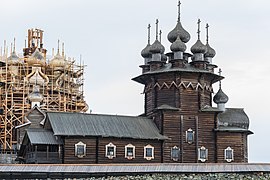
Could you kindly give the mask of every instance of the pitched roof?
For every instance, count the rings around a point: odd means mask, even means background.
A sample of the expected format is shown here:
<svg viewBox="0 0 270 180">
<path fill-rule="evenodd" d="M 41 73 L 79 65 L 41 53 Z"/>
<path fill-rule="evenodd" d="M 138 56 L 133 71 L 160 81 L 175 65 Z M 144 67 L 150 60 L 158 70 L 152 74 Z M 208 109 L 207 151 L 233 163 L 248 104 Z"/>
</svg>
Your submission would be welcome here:
<svg viewBox="0 0 270 180">
<path fill-rule="evenodd" d="M 143 117 L 124 116 L 112 115 L 88 114 L 78 113 L 56 112 L 48 112 L 47 115 L 53 131 L 54 135 L 71 136 L 91 136 L 114 137 L 123 138 L 146 139 L 154 139 L 163 140 L 168 138 L 160 134 L 158 129 L 151 119 Z"/>
<path fill-rule="evenodd" d="M 58 139 L 54 136 L 52 131 L 46 130 L 41 128 L 37 128 L 33 129 L 30 128 L 26 130 L 26 134 L 28 137 L 31 144 L 42 144 L 55 145 L 62 144 L 62 140 L 61 142 L 60 138 Z"/>
</svg>

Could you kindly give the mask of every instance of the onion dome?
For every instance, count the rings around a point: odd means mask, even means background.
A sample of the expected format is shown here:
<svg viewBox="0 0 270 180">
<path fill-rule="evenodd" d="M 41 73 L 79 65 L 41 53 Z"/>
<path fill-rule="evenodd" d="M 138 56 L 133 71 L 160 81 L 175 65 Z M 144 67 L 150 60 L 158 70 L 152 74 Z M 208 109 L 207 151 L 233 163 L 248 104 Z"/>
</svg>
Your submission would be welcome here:
<svg viewBox="0 0 270 180">
<path fill-rule="evenodd" d="M 43 95 L 39 93 L 39 89 L 37 85 L 36 84 L 33 88 L 33 92 L 29 94 L 28 99 L 32 102 L 41 102 L 43 99 Z"/>
<path fill-rule="evenodd" d="M 144 58 L 151 58 L 151 52 L 149 51 L 151 46 L 149 45 L 151 44 L 147 44 L 147 45 L 141 52 L 141 56 Z"/>
<path fill-rule="evenodd" d="M 40 66 L 44 66 L 46 62 L 44 57 L 42 53 L 37 49 L 39 48 L 36 48 L 34 52 L 27 60 L 28 65 L 33 66 L 35 65 Z"/>
<path fill-rule="evenodd" d="M 177 38 L 179 36 L 182 42 L 187 43 L 190 39 L 190 34 L 183 28 L 181 23 L 180 20 L 180 6 L 181 4 L 179 0 L 178 7 L 178 18 L 177 23 L 174 29 L 169 33 L 167 37 L 170 42 L 173 43 Z"/>
<path fill-rule="evenodd" d="M 186 46 L 181 40 L 179 35 L 176 40 L 171 44 L 170 48 L 172 52 L 176 52 L 179 51 L 184 52 L 186 50 Z"/>
<path fill-rule="evenodd" d="M 219 88 L 219 90 L 214 97 L 213 100 L 216 104 L 223 104 L 227 103 L 229 99 L 227 95 L 223 92 L 221 88 Z"/>
<path fill-rule="evenodd" d="M 151 27 L 149 23 L 148 26 L 148 42 L 146 46 L 141 52 L 141 56 L 144 58 L 151 58 L 151 54 L 149 50 L 150 50 L 150 29 Z"/>
<path fill-rule="evenodd" d="M 207 50 L 206 46 L 200 41 L 200 22 L 201 22 L 199 18 L 197 23 L 198 25 L 198 29 L 197 33 L 198 35 L 198 39 L 195 44 L 191 47 L 191 52 L 194 54 L 200 53 L 205 54 Z"/>
<path fill-rule="evenodd" d="M 19 63 L 19 57 L 17 55 L 15 51 L 14 50 L 8 58 L 7 57 L 8 63 L 9 64 L 15 64 Z"/>
<path fill-rule="evenodd" d="M 208 30 L 209 26 L 207 22 L 206 27 L 206 46 L 207 50 L 204 56 L 207 57 L 213 58 L 216 54 L 215 50 L 211 47 L 210 48 L 209 41 Z"/>
<path fill-rule="evenodd" d="M 55 69 L 56 70 L 60 69 L 64 69 L 67 64 L 67 62 L 64 57 L 65 56 L 61 56 L 60 54 L 59 47 L 59 39 L 58 41 L 58 50 L 56 55 L 50 60 L 49 65 L 51 67 Z"/>
<path fill-rule="evenodd" d="M 161 54 L 165 52 L 165 49 L 163 45 L 157 40 L 155 40 L 155 41 L 150 47 L 149 51 L 154 54 L 156 53 L 160 53 Z"/>
<path fill-rule="evenodd" d="M 190 35 L 182 26 L 180 21 L 179 21 L 174 29 L 169 33 L 167 37 L 170 42 L 172 43 L 177 39 L 178 35 L 182 41 L 182 42 L 187 43 L 190 39 Z"/>
<path fill-rule="evenodd" d="M 216 54 L 215 50 L 211 47 L 210 46 L 207 42 L 206 46 L 207 50 L 205 54 L 203 55 L 206 57 L 208 57 L 213 58 Z"/>
<path fill-rule="evenodd" d="M 205 45 L 198 39 L 196 43 L 191 47 L 191 51 L 193 54 L 200 53 L 204 53 L 202 54 L 206 53 L 207 49 Z"/>
</svg>

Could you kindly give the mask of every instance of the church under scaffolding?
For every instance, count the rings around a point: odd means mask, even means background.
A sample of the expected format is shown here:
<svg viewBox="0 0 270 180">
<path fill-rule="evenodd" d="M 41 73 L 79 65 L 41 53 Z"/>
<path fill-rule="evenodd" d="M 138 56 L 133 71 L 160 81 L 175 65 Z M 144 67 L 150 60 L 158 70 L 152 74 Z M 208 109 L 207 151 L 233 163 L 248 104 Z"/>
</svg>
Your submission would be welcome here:
<svg viewBox="0 0 270 180">
<path fill-rule="evenodd" d="M 68 58 L 67 59 L 63 47 L 61 54 L 59 48 L 59 40 L 58 45 L 57 53 L 52 52 L 52 58 L 48 58 L 47 51 L 43 46 L 43 31 L 39 29 L 28 29 L 28 41 L 25 48 L 23 50 L 23 55 L 18 55 L 15 49 L 15 39 L 9 54 L 6 42 L 0 56 L 0 86 L 1 84 L 0 92 L 1 96 L 0 101 L 1 106 L 0 125 L 0 142 L 2 154 L 10 154 L 17 150 L 17 144 L 20 144 L 21 139 L 17 133 L 15 127 L 27 123 L 24 117 L 32 107 L 37 106 L 42 110 L 47 111 L 70 112 L 85 112 L 89 109 L 84 99 L 83 79 L 84 69 L 85 66 L 80 62 L 78 65 L 74 59 Z"/>
</svg>

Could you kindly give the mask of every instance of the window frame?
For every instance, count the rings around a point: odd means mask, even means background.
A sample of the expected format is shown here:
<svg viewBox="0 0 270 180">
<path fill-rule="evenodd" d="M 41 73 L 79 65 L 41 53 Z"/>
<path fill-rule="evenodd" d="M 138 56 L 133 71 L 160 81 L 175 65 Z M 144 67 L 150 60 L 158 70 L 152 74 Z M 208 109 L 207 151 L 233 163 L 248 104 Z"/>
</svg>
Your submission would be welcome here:
<svg viewBox="0 0 270 180">
<path fill-rule="evenodd" d="M 180 158 L 180 148 L 176 146 L 175 146 L 171 148 L 171 159 L 174 161 L 178 161 Z M 176 150 L 178 151 L 178 157 L 173 157 L 173 153 L 174 155 L 173 151 Z"/>
<path fill-rule="evenodd" d="M 155 159 L 154 158 L 154 147 L 149 144 L 145 146 L 144 147 L 144 159 L 149 160 Z M 151 156 L 147 156 L 147 149 L 151 149 L 151 153 L 152 151 Z"/>
<path fill-rule="evenodd" d="M 108 159 L 112 159 L 116 157 L 116 146 L 112 143 L 111 142 L 105 146 L 105 157 L 110 158 Z M 113 148 L 113 155 L 109 154 L 108 153 L 108 148 Z"/>
<path fill-rule="evenodd" d="M 224 157 L 225 161 L 230 162 L 234 161 L 234 151 L 230 146 L 225 149 L 224 150 Z M 231 151 L 231 157 L 233 157 L 229 159 L 228 157 L 227 159 L 227 152 L 230 151 Z"/>
<path fill-rule="evenodd" d="M 190 127 L 186 132 L 186 141 L 189 145 L 190 144 L 194 143 L 194 132 Z M 188 136 L 189 133 L 193 134 L 192 135 L 192 141 L 189 141 Z"/>
<path fill-rule="evenodd" d="M 198 148 L 198 160 L 202 162 L 206 162 L 208 159 L 208 148 L 207 150 L 204 146 L 200 146 L 202 147 Z M 205 157 L 202 157 L 201 155 L 202 151 L 205 151 Z"/>
<path fill-rule="evenodd" d="M 131 144 L 129 144 L 125 146 L 125 159 L 126 157 L 129 161 L 130 160 L 135 158 L 135 146 Z M 128 151 L 127 150 L 128 148 L 132 148 L 132 155 L 128 155 Z"/>
<path fill-rule="evenodd" d="M 86 156 L 86 144 L 80 141 L 80 143 L 79 141 L 76 145 L 75 143 L 75 156 L 79 157 L 77 158 L 82 158 Z M 83 146 L 83 154 L 78 154 L 78 150 L 79 146 Z"/>
</svg>

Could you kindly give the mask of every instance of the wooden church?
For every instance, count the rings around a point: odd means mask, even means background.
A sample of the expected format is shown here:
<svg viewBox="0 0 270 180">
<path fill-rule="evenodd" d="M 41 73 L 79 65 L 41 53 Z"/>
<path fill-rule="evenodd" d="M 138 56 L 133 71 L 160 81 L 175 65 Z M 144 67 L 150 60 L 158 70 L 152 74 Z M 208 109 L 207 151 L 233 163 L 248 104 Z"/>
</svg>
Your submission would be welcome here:
<svg viewBox="0 0 270 180">
<path fill-rule="evenodd" d="M 143 72 L 132 80 L 144 85 L 145 105 L 144 113 L 139 116 L 127 116 L 92 114 L 64 112 L 43 112 L 38 105 L 42 103 L 42 98 L 32 98 L 38 102 L 27 115 L 28 124 L 21 125 L 17 130 L 25 133 L 17 158 L 22 163 L 88 163 L 92 164 L 121 163 L 228 163 L 232 162 L 239 163 L 248 162 L 248 150 L 247 139 L 248 135 L 253 134 L 249 129 L 249 119 L 242 108 L 226 108 L 225 105 L 229 98 L 222 90 L 221 85 L 222 76 L 220 70 L 218 75 L 213 71 L 217 67 L 214 63 L 215 50 L 210 47 L 208 40 L 208 25 L 206 26 L 207 36 L 205 45 L 200 41 L 200 20 L 198 20 L 198 39 L 191 49 L 192 54 L 186 53 L 186 44 L 190 39 L 190 35 L 183 27 L 180 20 L 180 1 L 178 7 L 178 20 L 174 29 L 166 36 L 171 43 L 170 48 L 171 52 L 164 54 L 165 50 L 158 37 L 158 19 L 156 23 L 156 38 L 152 45 L 150 41 L 150 24 L 148 28 L 148 43 L 141 53 L 145 63 L 140 66 Z M 214 94 L 213 83 L 220 83 L 218 92 Z M 216 103 L 217 107 L 212 106 L 212 100 Z M 35 97 L 41 92 L 36 90 Z"/>
</svg>

